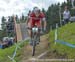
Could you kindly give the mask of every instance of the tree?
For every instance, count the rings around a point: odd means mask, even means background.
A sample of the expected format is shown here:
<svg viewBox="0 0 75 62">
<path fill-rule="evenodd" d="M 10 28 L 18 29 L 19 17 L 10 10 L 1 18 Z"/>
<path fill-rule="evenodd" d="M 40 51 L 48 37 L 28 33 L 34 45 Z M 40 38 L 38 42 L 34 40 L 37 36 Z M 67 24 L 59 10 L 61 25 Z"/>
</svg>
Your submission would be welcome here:
<svg viewBox="0 0 75 62">
<path fill-rule="evenodd" d="M 11 37 L 14 36 L 14 32 L 15 34 L 14 29 L 14 20 L 13 16 L 10 16 L 7 23 L 6 28 L 7 32 L 7 36 Z"/>
<path fill-rule="evenodd" d="M 22 20 L 24 20 L 24 15 L 22 13 Z"/>
<path fill-rule="evenodd" d="M 67 4 L 69 11 L 72 7 L 71 0 L 67 0 Z"/>
<path fill-rule="evenodd" d="M 15 18 L 17 23 L 19 23 L 19 19 L 17 14 Z"/>
<path fill-rule="evenodd" d="M 5 30 L 6 22 L 6 20 L 4 16 L 2 16 L 1 22 L 2 20 L 2 25 L 1 26 L 2 30 Z"/>
<path fill-rule="evenodd" d="M 2 22 L 1 26 L 2 30 L 0 32 L 0 39 L 1 39 L 6 36 L 7 36 L 6 29 L 6 20 L 4 16 L 3 15 L 1 20 Z"/>
<path fill-rule="evenodd" d="M 42 11 L 45 15 L 46 13 L 46 12 L 44 8 L 42 8 Z"/>
<path fill-rule="evenodd" d="M 75 0 L 74 1 L 74 7 L 75 5 Z"/>
</svg>

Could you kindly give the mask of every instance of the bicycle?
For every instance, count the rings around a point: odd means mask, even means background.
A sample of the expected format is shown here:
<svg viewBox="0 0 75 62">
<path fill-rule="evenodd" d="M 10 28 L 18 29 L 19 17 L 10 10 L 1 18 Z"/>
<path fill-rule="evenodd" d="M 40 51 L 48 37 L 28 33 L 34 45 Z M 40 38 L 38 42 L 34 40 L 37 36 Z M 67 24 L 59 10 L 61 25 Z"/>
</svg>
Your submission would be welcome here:
<svg viewBox="0 0 75 62">
<path fill-rule="evenodd" d="M 32 26 L 31 32 L 32 36 L 31 35 L 32 45 L 32 56 L 36 55 L 35 54 L 35 48 L 37 44 L 37 41 L 39 45 L 40 39 L 40 28 L 36 27 L 38 26 L 36 24 L 33 28 Z"/>
<path fill-rule="evenodd" d="M 27 28 L 31 30 L 31 35 L 32 33 L 31 37 L 32 47 L 32 56 L 36 55 L 35 54 L 35 48 L 38 43 L 39 45 L 40 39 L 40 33 L 41 29 L 37 27 L 36 23 L 35 26 L 31 28 Z"/>
</svg>

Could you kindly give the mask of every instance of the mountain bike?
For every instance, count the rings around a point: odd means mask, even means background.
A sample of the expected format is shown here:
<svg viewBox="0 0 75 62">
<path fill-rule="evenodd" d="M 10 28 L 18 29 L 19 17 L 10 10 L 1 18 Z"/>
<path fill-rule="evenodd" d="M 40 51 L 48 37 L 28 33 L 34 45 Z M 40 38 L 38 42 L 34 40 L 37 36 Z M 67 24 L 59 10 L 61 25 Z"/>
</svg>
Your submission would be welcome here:
<svg viewBox="0 0 75 62">
<path fill-rule="evenodd" d="M 38 25 L 35 25 L 35 26 L 31 28 L 31 32 L 32 36 L 31 34 L 32 47 L 32 56 L 36 55 L 35 54 L 35 48 L 38 43 L 39 45 L 40 39 L 40 31 L 41 29 L 36 26 Z"/>
</svg>

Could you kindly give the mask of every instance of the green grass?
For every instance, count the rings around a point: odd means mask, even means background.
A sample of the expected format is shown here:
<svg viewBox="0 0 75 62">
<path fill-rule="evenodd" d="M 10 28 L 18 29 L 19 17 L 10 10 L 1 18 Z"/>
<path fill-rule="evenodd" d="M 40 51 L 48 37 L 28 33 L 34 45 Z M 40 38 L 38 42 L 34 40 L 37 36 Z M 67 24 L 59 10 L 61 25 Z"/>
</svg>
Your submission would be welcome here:
<svg viewBox="0 0 75 62">
<path fill-rule="evenodd" d="M 14 45 L 10 47 L 5 49 L 0 49 L 0 62 L 11 62 L 13 61 L 9 61 L 11 60 L 7 57 L 10 56 L 12 57 L 13 54 L 16 46 Z M 17 62 L 19 62 L 20 58 L 21 60 L 20 54 L 21 56 L 21 49 L 18 49 L 17 52 L 15 59 Z M 26 45 L 28 44 L 28 42 L 24 42 L 24 43 L 20 45 L 21 48 Z"/>
<path fill-rule="evenodd" d="M 62 44 L 56 43 L 55 45 L 54 40 L 55 30 L 51 31 L 50 31 L 49 35 L 50 39 L 49 38 L 50 45 L 50 49 L 51 51 L 56 50 L 61 54 L 62 54 L 66 53 L 68 57 L 68 58 L 73 59 L 74 58 L 75 60 L 75 48 L 72 48 L 68 46 Z M 60 40 L 64 40 L 62 41 L 68 42 L 72 44 L 75 44 L 75 23 L 70 23 L 72 24 L 67 24 L 64 26 L 60 28 L 58 28 L 58 39 Z M 9 58 L 8 59 L 8 55 L 12 57 L 12 53 L 13 54 L 15 49 L 15 45 L 12 46 L 12 47 L 4 49 L 0 49 L 0 62 L 11 62 Z M 15 58 L 16 61 L 19 62 L 21 62 L 19 61 L 23 58 L 21 56 L 22 52 L 21 54 L 22 50 L 20 49 L 18 49 L 17 54 Z M 22 44 L 19 46 L 22 47 L 28 44 L 28 42 L 26 42 Z"/>
<path fill-rule="evenodd" d="M 60 28 L 58 28 L 58 40 L 62 40 L 69 43 L 74 44 L 75 44 L 75 23 L 73 23 L 69 24 L 71 23 L 67 24 L 64 26 Z M 58 43 L 54 44 L 54 37 L 55 33 L 54 35 L 55 30 L 51 31 L 49 35 L 50 39 L 50 41 L 49 41 L 51 45 L 50 46 L 50 50 L 56 50 L 61 54 L 62 54 L 66 53 L 68 57 L 68 58 L 72 59 L 70 58 L 74 59 L 73 58 L 75 59 L 75 48 L 72 48 L 68 46 L 61 44 Z"/>
</svg>

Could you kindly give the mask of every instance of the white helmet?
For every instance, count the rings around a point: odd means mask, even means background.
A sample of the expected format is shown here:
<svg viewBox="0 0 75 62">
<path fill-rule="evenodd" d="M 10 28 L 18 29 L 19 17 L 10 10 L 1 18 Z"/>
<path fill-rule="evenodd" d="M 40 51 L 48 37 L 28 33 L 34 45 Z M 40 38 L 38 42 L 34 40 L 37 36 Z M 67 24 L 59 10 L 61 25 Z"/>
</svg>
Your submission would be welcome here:
<svg viewBox="0 0 75 62">
<path fill-rule="evenodd" d="M 39 12 L 41 10 L 37 7 L 34 7 L 33 10 L 34 13 Z"/>
</svg>

